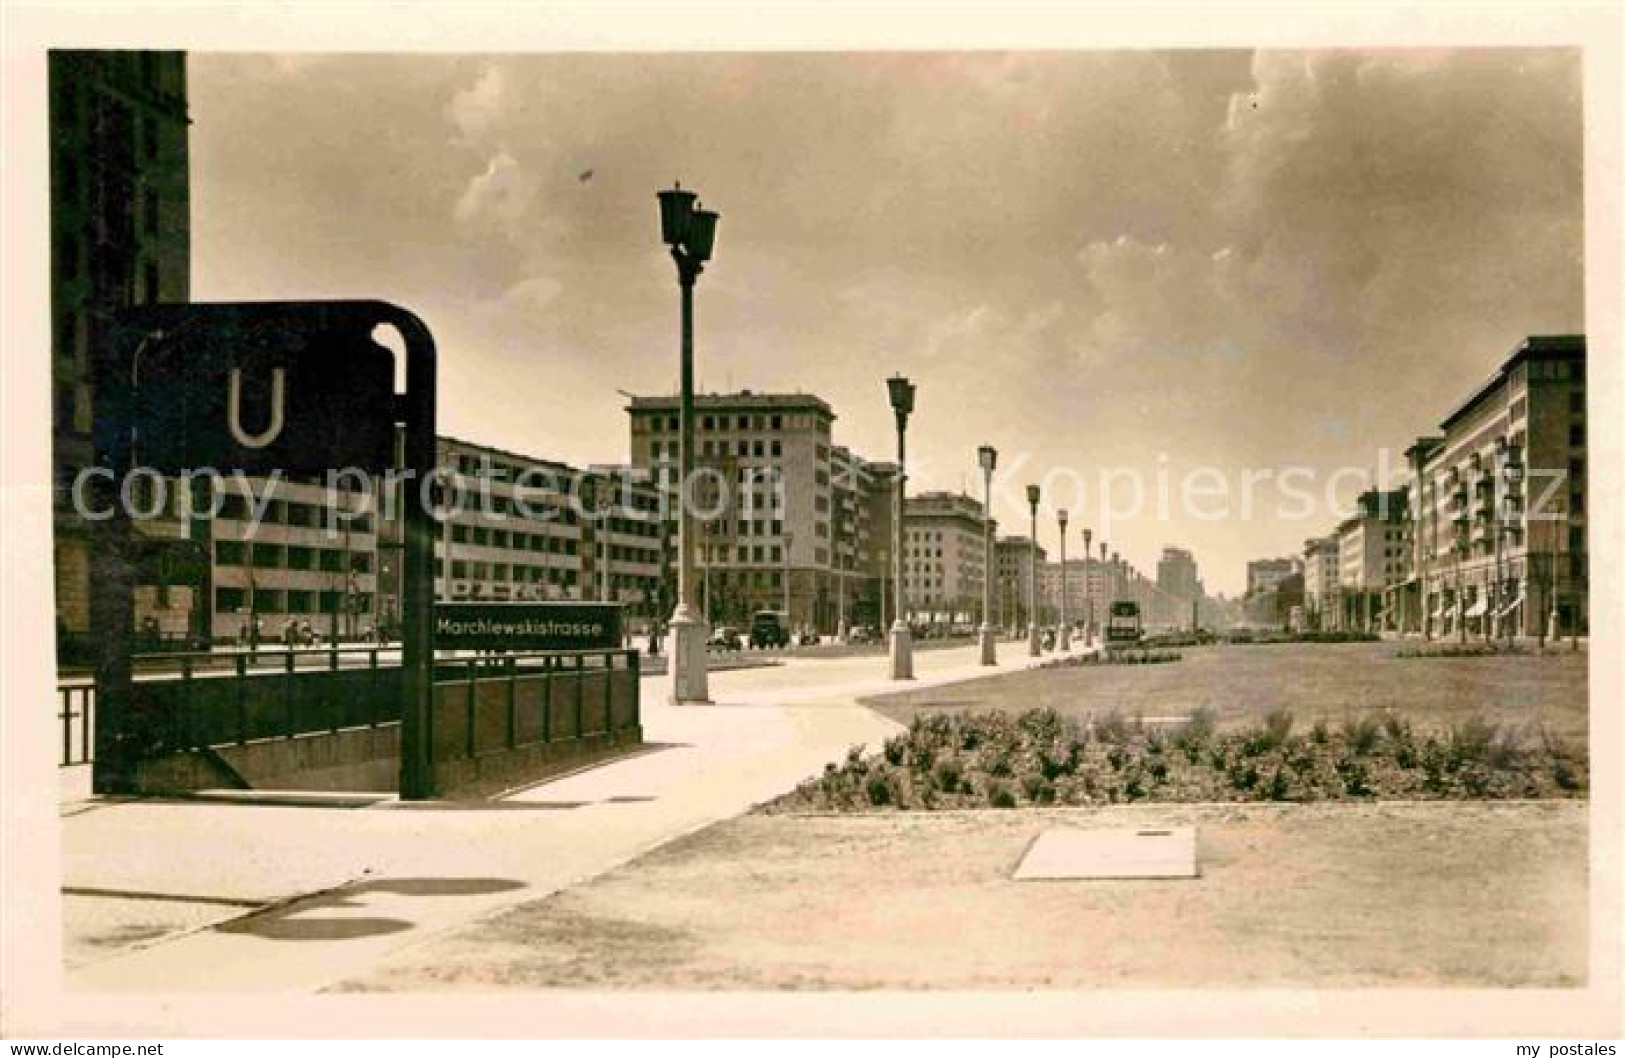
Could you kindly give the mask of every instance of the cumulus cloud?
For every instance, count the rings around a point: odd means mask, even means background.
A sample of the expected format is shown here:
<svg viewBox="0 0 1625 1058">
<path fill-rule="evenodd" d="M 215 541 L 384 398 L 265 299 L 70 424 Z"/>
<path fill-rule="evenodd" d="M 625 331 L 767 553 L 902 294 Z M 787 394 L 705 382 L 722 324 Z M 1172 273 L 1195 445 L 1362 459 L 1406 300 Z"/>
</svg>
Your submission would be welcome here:
<svg viewBox="0 0 1625 1058">
<path fill-rule="evenodd" d="M 504 227 L 516 224 L 523 218 L 529 204 L 529 186 L 519 163 L 513 156 L 504 151 L 490 158 L 485 169 L 470 179 L 454 206 L 454 217 L 463 224 Z"/>
<path fill-rule="evenodd" d="M 476 140 L 491 128 L 503 114 L 509 103 L 507 81 L 500 67 L 487 65 L 472 85 L 454 95 L 447 107 L 447 114 L 465 139 Z"/>
</svg>

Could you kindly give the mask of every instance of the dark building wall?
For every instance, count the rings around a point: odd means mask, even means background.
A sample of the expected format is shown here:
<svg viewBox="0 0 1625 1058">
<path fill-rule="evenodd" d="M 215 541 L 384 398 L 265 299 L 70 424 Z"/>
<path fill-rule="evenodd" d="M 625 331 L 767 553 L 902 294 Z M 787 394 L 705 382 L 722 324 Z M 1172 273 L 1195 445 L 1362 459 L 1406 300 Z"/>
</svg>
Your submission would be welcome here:
<svg viewBox="0 0 1625 1058">
<path fill-rule="evenodd" d="M 182 52 L 53 51 L 48 59 L 51 186 L 53 451 L 56 585 L 59 626 L 70 639 L 89 630 L 89 558 L 81 522 L 73 515 L 70 489 L 76 474 L 92 459 L 90 429 L 98 386 L 107 384 L 96 364 L 113 315 L 130 305 L 190 300 L 190 243 L 186 63 Z"/>
</svg>

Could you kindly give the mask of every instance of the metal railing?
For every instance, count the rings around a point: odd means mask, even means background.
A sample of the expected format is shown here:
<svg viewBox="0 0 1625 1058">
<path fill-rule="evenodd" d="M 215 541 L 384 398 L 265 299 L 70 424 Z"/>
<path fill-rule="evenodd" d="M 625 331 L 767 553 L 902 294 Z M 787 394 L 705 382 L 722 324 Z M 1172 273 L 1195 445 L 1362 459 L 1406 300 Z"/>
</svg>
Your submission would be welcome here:
<svg viewBox="0 0 1625 1058">
<path fill-rule="evenodd" d="M 400 720 L 400 665 L 391 648 L 374 646 L 276 650 L 235 653 L 192 652 L 136 658 L 137 662 L 172 662 L 168 671 L 139 670 L 132 686 L 131 713 L 148 726 L 158 752 L 183 751 L 395 723 Z M 580 737 L 639 725 L 639 655 L 634 648 L 560 653 L 443 654 L 434 661 L 435 706 L 431 729 L 438 755 L 475 756 L 491 748 L 491 701 L 500 701 L 502 746 Z M 94 759 L 96 694 L 92 680 L 59 683 L 63 767 L 90 763 Z M 459 739 L 445 736 L 448 729 L 462 733 Z"/>
<path fill-rule="evenodd" d="M 93 759 L 93 745 L 95 688 L 93 684 L 69 684 L 57 687 L 62 710 L 57 714 L 61 721 L 62 743 L 61 766 L 87 764 Z"/>
</svg>

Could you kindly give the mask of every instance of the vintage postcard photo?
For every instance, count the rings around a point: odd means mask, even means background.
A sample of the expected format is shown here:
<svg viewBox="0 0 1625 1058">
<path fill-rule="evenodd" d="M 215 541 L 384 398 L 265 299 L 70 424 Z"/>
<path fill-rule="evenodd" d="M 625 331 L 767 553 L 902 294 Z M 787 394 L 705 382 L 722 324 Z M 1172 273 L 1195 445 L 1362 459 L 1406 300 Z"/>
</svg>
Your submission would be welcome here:
<svg viewBox="0 0 1625 1058">
<path fill-rule="evenodd" d="M 356 37 L 290 31 L 265 8 L 266 36 L 176 14 L 103 41 L 83 11 L 7 53 L 8 113 L 26 88 L 35 158 L 7 216 L 36 230 L 6 253 L 33 278 L 8 290 L 8 507 L 28 527 L 7 543 L 6 714 L 34 829 L 9 835 L 44 904 L 7 885 L 8 947 L 26 932 L 53 999 L 11 1011 L 23 1036 L 276 1036 L 278 1003 L 304 1001 L 329 1023 L 399 997 L 512 1002 L 514 1035 L 726 1034 L 745 994 L 861 1003 L 856 1022 L 756 1021 L 746 1034 L 937 1033 L 992 1034 L 1618 1036 L 1618 934 L 1618 301 L 1618 125 L 1617 47 L 1587 41 L 1618 9 L 1498 18 L 1405 36 L 1096 39 L 1053 13 L 1057 37 L 646 45 L 644 37 L 539 29 L 392 37 L 380 7 Z M 1178 993 L 1182 1031 L 1142 1004 L 1107 1012 L 1114 993 Z M 649 1023 L 595 1020 L 587 996 L 664 1010 Z M 1285 989 L 1325 1012 L 1320 1024 L 1248 1004 Z M 419 1010 L 409 1034 L 498 1036 Z M 936 1023 L 929 1003 L 976 994 Z"/>
</svg>

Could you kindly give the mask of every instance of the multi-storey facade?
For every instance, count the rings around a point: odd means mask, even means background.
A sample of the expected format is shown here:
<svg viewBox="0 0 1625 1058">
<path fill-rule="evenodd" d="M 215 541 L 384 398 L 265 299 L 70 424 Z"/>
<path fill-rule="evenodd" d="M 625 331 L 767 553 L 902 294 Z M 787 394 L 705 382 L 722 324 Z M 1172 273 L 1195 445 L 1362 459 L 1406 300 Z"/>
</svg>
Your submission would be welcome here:
<svg viewBox="0 0 1625 1058">
<path fill-rule="evenodd" d="M 906 498 L 904 529 L 904 604 L 918 622 L 962 626 L 974 623 L 981 604 L 985 571 L 984 552 L 986 523 L 982 504 L 970 496 L 945 492 L 926 492 Z"/>
<path fill-rule="evenodd" d="M 1271 590 L 1283 579 L 1301 571 L 1299 562 L 1295 557 L 1250 560 L 1247 565 L 1247 593 L 1252 594 Z"/>
<path fill-rule="evenodd" d="M 1198 575 L 1197 565 L 1190 551 L 1174 547 L 1165 547 L 1158 562 L 1157 573 L 1157 583 L 1160 588 L 1174 598 L 1193 600 L 1200 598 L 1203 593 L 1202 585 Z"/>
<path fill-rule="evenodd" d="M 896 477 L 889 464 L 871 464 L 831 443 L 834 413 L 826 402 L 809 394 L 759 394 L 743 391 L 731 394 L 702 394 L 695 397 L 696 570 L 701 575 L 701 610 L 714 622 L 745 623 L 757 609 L 786 610 L 791 625 L 833 633 L 843 620 L 879 620 L 882 564 L 890 552 L 890 490 Z M 676 519 L 679 457 L 679 398 L 675 396 L 634 397 L 628 406 L 631 467 L 646 474 L 667 493 L 669 517 Z"/>
<path fill-rule="evenodd" d="M 1431 636 L 1541 635 L 1554 627 L 1558 634 L 1586 634 L 1589 618 L 1587 519 L 1586 341 L 1583 335 L 1530 337 L 1518 345 L 1493 375 L 1442 421 L 1440 437 L 1422 439 L 1412 450 L 1410 568 L 1396 605 L 1405 629 Z"/>
<path fill-rule="evenodd" d="M 1356 513 L 1339 524 L 1336 531 L 1338 562 L 1338 606 L 1329 628 L 1367 632 L 1379 631 L 1392 625 L 1392 615 L 1386 614 L 1383 605 L 1388 588 L 1403 581 L 1405 524 L 1408 507 L 1405 490 L 1380 491 L 1372 490 L 1359 496 Z"/>
<path fill-rule="evenodd" d="M 634 622 L 656 612 L 667 548 L 655 487 L 630 480 L 624 468 L 579 469 L 443 436 L 437 442 L 437 467 L 445 486 L 435 553 L 434 584 L 436 599 L 501 601 L 606 600 L 623 603 Z M 157 522 L 155 531 L 184 538 L 189 524 L 192 539 L 206 542 L 209 555 L 202 621 L 214 641 L 284 639 L 290 627 L 305 626 L 318 637 L 348 640 L 395 634 L 400 624 L 400 504 L 421 500 L 416 488 L 387 498 L 381 484 L 366 492 L 334 492 L 322 481 L 229 479 L 213 517 Z M 145 615 L 142 593 L 137 595 L 138 615 Z"/>
<path fill-rule="evenodd" d="M 184 52 L 52 51 L 49 57 L 49 95 L 54 521 L 54 558 L 59 647 L 66 656 L 81 652 L 89 631 L 90 559 L 85 523 L 72 510 L 71 483 L 92 458 L 90 433 L 106 340 L 114 315 L 134 305 L 189 300 L 189 216 L 187 84 Z M 176 624 L 178 600 L 160 579 L 162 570 L 142 569 L 137 580 L 162 595 L 165 626 Z M 159 567 L 186 563 L 185 553 L 169 555 L 153 548 Z"/>
<path fill-rule="evenodd" d="M 1336 615 L 1340 610 L 1339 546 L 1337 535 L 1307 539 L 1303 551 L 1304 617 L 1306 626 L 1313 629 L 1336 627 Z"/>
<path fill-rule="evenodd" d="M 1027 536 L 1013 535 L 997 539 L 995 547 L 996 583 L 995 597 L 1008 598 L 1010 612 L 1014 614 L 1014 627 L 1018 630 L 1031 622 L 1029 601 L 1032 597 L 1032 569 L 1035 562 L 1040 571 L 1046 567 L 1047 551 Z M 1042 620 L 1048 604 L 1044 591 L 1043 575 L 1041 571 L 1038 584 L 1039 619 Z"/>
<path fill-rule="evenodd" d="M 1155 624 L 1183 625 L 1192 621 L 1195 607 L 1199 607 L 1206 593 L 1198 574 L 1197 565 L 1191 551 L 1175 547 L 1165 547 L 1158 561 L 1155 591 L 1147 620 Z"/>
<path fill-rule="evenodd" d="M 644 617 L 658 604 L 667 547 L 658 488 L 624 467 L 606 466 L 581 469 L 451 438 L 440 438 L 437 447 L 437 465 L 454 479 L 463 501 L 453 504 L 442 520 L 435 567 L 437 597 L 450 599 L 525 600 L 594 600 L 619 602 Z"/>
<path fill-rule="evenodd" d="M 883 595 L 889 575 L 895 500 L 896 464 L 868 462 L 840 445 L 832 450 L 832 550 L 836 587 L 836 631 L 843 617 L 849 625 L 881 626 Z"/>
</svg>

